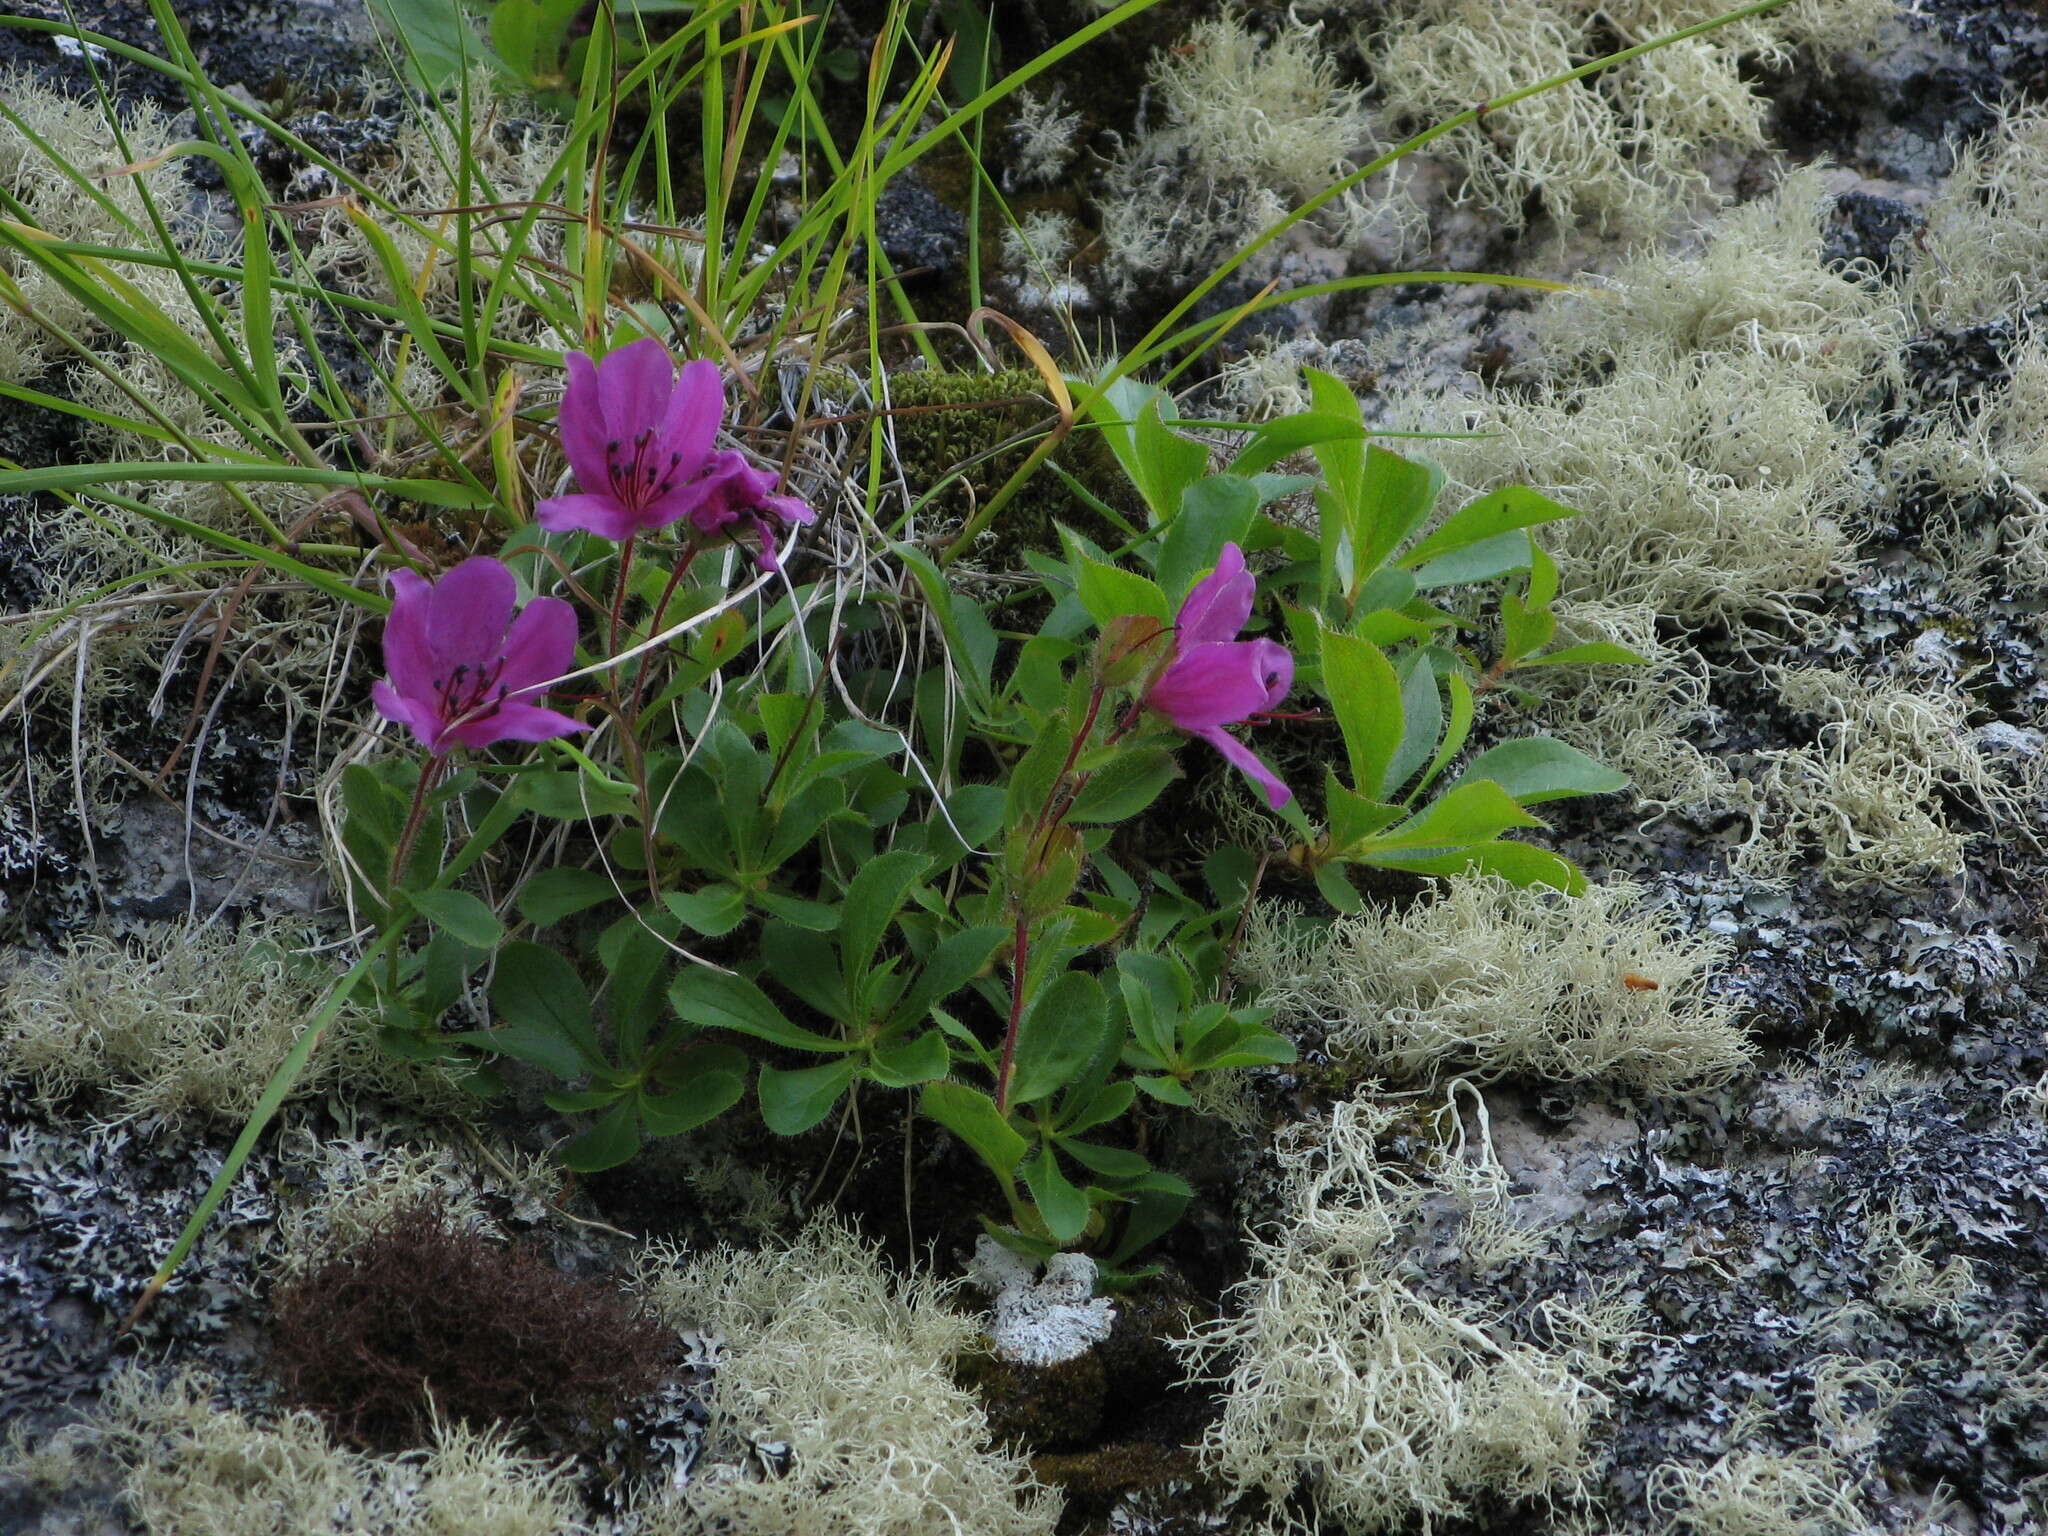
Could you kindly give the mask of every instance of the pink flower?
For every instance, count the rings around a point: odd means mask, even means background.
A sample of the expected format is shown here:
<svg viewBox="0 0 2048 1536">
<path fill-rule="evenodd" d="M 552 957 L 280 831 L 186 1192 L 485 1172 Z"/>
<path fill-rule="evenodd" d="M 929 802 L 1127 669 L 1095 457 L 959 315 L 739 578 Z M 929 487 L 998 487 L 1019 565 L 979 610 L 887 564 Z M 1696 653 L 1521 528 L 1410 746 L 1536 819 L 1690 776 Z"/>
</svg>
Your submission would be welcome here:
<svg viewBox="0 0 2048 1536">
<path fill-rule="evenodd" d="M 540 526 L 553 532 L 579 528 L 620 542 L 687 517 L 715 492 L 713 443 L 724 409 L 723 387 L 716 364 L 700 360 L 685 365 L 678 377 L 666 349 L 654 338 L 643 338 L 615 351 L 598 364 L 579 351 L 568 354 L 569 383 L 558 416 L 563 445 L 581 491 L 541 501 L 535 510 Z"/>
<path fill-rule="evenodd" d="M 1292 793 L 1261 760 L 1222 728 L 1279 705 L 1291 688 L 1294 660 L 1286 647 L 1272 640 L 1239 641 L 1235 637 L 1250 615 L 1256 592 L 1255 579 L 1246 571 L 1243 553 L 1235 543 L 1226 543 L 1213 572 L 1194 585 L 1177 614 L 1173 656 L 1145 691 L 1144 706 L 1166 716 L 1176 728 L 1209 742 L 1227 760 L 1263 787 L 1275 810 L 1292 799 Z"/>
<path fill-rule="evenodd" d="M 755 469 L 737 452 L 722 450 L 711 455 L 714 463 L 706 474 L 707 495 L 688 515 L 693 528 L 708 540 L 720 536 L 752 535 L 756 548 L 756 562 L 765 570 L 779 570 L 778 534 L 782 527 L 813 523 L 816 513 L 799 498 L 774 493 L 779 477 L 773 473 Z"/>
<path fill-rule="evenodd" d="M 515 618 L 516 582 L 508 568 L 496 559 L 480 556 L 463 561 L 431 584 L 412 570 L 396 570 L 389 579 L 395 596 L 382 641 L 389 680 L 373 684 L 373 701 L 383 717 L 408 727 L 431 755 L 439 757 L 457 746 L 481 748 L 502 740 L 541 741 L 587 728 L 565 714 L 525 701 L 572 668 L 577 624 L 573 608 L 559 598 L 534 598 Z"/>
<path fill-rule="evenodd" d="M 568 354 L 569 383 L 559 414 L 562 441 L 581 491 L 541 501 L 535 509 L 540 526 L 551 531 L 582 529 L 619 542 L 687 518 L 699 538 L 751 536 L 763 569 L 779 569 L 778 535 L 781 528 L 813 522 L 815 513 L 797 497 L 774 494 L 777 476 L 753 468 L 739 452 L 712 449 L 725 404 L 717 366 L 704 360 L 686 364 L 678 377 L 666 349 L 653 338 L 642 338 L 594 363 L 581 352 Z"/>
</svg>

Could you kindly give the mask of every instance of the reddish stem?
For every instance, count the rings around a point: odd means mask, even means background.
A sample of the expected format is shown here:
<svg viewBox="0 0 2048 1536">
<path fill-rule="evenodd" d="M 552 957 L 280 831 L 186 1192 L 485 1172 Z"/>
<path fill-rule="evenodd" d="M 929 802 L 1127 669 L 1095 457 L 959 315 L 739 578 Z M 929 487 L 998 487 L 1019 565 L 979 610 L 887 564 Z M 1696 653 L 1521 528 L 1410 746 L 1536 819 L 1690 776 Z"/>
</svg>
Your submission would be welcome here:
<svg viewBox="0 0 2048 1536">
<path fill-rule="evenodd" d="M 423 823 L 429 797 L 448 761 L 446 753 L 430 756 L 421 767 L 408 818 L 394 853 L 388 884 L 393 895 L 401 888 L 406 864 Z"/>
<path fill-rule="evenodd" d="M 1021 910 L 1016 917 L 1013 946 L 1013 991 L 997 1084 L 997 1107 L 1000 1115 L 1007 1115 L 1016 1046 L 1023 1009 L 1029 947 L 1029 918 Z"/>
<path fill-rule="evenodd" d="M 627 591 L 628 577 L 638 535 L 629 535 L 622 546 L 619 560 L 616 583 L 610 615 L 608 656 L 616 656 L 623 609 Z"/>
<path fill-rule="evenodd" d="M 682 553 L 672 571 L 654 611 L 649 627 L 649 637 L 660 633 L 666 610 L 682 578 L 687 572 L 702 547 L 693 541 Z M 638 662 L 626 718 L 630 728 L 637 723 L 637 715 L 652 651 L 642 654 Z"/>
</svg>

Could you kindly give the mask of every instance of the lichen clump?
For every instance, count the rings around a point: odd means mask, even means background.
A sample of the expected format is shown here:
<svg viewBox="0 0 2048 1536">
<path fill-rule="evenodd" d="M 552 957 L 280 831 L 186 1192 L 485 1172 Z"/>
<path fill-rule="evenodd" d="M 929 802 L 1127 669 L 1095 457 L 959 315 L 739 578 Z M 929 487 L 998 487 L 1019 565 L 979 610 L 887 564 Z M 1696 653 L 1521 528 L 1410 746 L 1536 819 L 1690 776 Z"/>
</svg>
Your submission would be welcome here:
<svg viewBox="0 0 2048 1536">
<path fill-rule="evenodd" d="M 1378 1150 L 1401 1112 L 1361 1100 L 1336 1106 L 1326 1127 L 1301 1126 L 1281 1140 L 1280 1159 L 1288 1181 L 1282 1222 L 1252 1239 L 1253 1273 L 1237 1291 L 1241 1310 L 1183 1345 L 1198 1367 L 1215 1372 L 1225 1393 L 1224 1412 L 1203 1437 L 1204 1464 L 1239 1490 L 1259 1490 L 1272 1504 L 1272 1528 L 1291 1528 L 1287 1509 L 1297 1495 L 1340 1529 L 1364 1534 L 1418 1525 L 1424 1531 L 1472 1513 L 1475 1500 L 1557 1499 L 1581 1492 L 1593 1467 L 1595 1424 L 1607 1402 L 1599 1384 L 1615 1371 L 1632 1327 L 1626 1305 L 1605 1296 L 1575 1306 L 1553 1299 L 1536 1305 L 1546 1343 L 1531 1342 L 1484 1293 L 1446 1295 L 1414 1284 L 1410 1271 L 1448 1265 L 1471 1278 L 1544 1247 L 1542 1233 L 1518 1225 L 1497 1164 L 1446 1152 L 1425 1170 L 1403 1166 Z M 1439 1243 L 1426 1264 L 1416 1249 Z"/>
<path fill-rule="evenodd" d="M 544 1460 L 514 1451 L 502 1437 L 456 1424 L 437 1425 L 427 1451 L 402 1458 L 362 1455 L 338 1446 L 312 1413 L 290 1413 L 265 1424 L 214 1401 L 216 1383 L 190 1371 L 165 1381 L 137 1368 L 115 1377 L 92 1418 L 32 1450 L 19 1441 L 0 1451 L 0 1492 L 15 1479 L 61 1494 L 109 1471 L 121 1505 L 147 1532 L 215 1536 L 580 1536 L 590 1532 L 574 1487 Z"/>
<path fill-rule="evenodd" d="M 54 1108 L 89 1093 L 96 1111 L 110 1118 L 146 1118 L 169 1124 L 192 1118 L 238 1121 L 248 1116 L 273 1073 L 291 1052 L 333 978 L 292 947 L 301 936 L 281 927 L 238 934 L 225 928 L 179 924 L 131 941 L 91 934 L 74 937 L 57 955 L 26 964 L 0 982 L 0 1074 L 27 1080 L 41 1104 Z M 385 1093 L 446 1104 L 455 1097 L 446 1074 L 399 1067 L 376 1053 L 360 1020 L 350 1014 L 331 1026 L 294 1086 L 299 1098 L 346 1082 L 351 1093 Z"/>
<path fill-rule="evenodd" d="M 1377 910 L 1338 920 L 1325 931 L 1295 930 L 1271 911 L 1259 914 L 1243 948 L 1243 968 L 1282 1017 L 1316 1022 L 1328 1030 L 1326 1049 L 1353 1069 L 1415 1081 L 1454 1071 L 1564 1083 L 1598 1081 L 1641 1092 L 1662 1093 L 1713 1086 L 1747 1066 L 1753 1053 L 1746 1034 L 1711 987 L 1715 969 L 1727 956 L 1725 940 L 1677 930 L 1671 916 L 1644 905 L 1641 889 L 1626 883 L 1593 886 L 1576 899 L 1488 878 L 1458 882 L 1408 911 Z"/>
<path fill-rule="evenodd" d="M 696 1256 L 656 1251 L 643 1269 L 643 1289 L 653 1307 L 676 1328 L 701 1330 L 722 1342 L 710 1404 L 722 1465 L 703 1468 L 669 1505 L 647 1510 L 648 1531 L 680 1535 L 708 1529 L 744 1536 L 1050 1536 L 1058 1515 L 1058 1500 L 1034 1483 L 1020 1454 L 991 1448 L 984 1410 L 952 1377 L 952 1362 L 969 1348 L 977 1331 L 972 1319 L 946 1305 L 946 1289 L 928 1275 L 892 1277 L 875 1253 L 843 1227 L 821 1218 L 788 1243 L 749 1253 L 720 1249 Z M 742 1464 L 753 1447 L 781 1446 L 772 1475 L 754 1475 Z"/>
<path fill-rule="evenodd" d="M 1640 233 L 1660 228 L 1684 199 L 1709 190 L 1701 162 L 1710 145 L 1755 149 L 1764 145 L 1767 100 L 1746 69 L 1784 69 L 1800 54 L 1824 69 L 1833 51 L 1868 47 L 1894 8 L 1889 0 L 1816 0 L 1738 23 L 1492 112 L 1438 147 L 1452 157 L 1465 178 L 1462 192 L 1510 227 L 1520 226 L 1533 193 L 1562 228 L 1587 217 L 1604 227 Z M 1727 7 L 1690 0 L 1398 0 L 1357 32 L 1357 43 L 1382 88 L 1385 112 L 1415 129 L 1570 69 L 1616 47 L 1640 43 L 1720 14 Z"/>
</svg>

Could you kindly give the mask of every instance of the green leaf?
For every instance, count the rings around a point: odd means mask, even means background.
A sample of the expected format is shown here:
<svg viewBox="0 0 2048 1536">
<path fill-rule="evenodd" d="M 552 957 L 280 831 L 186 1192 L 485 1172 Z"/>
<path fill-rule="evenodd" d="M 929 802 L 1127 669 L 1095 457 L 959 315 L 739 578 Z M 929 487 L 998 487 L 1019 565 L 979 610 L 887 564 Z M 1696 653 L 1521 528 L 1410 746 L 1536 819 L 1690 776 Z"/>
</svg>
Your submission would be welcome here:
<svg viewBox="0 0 2048 1536">
<path fill-rule="evenodd" d="M 1452 787 L 1490 779 L 1523 805 L 1576 796 L 1611 793 L 1628 786 L 1628 778 L 1559 740 L 1531 736 L 1502 743 L 1477 755 L 1455 781 Z"/>
<path fill-rule="evenodd" d="M 923 593 L 927 609 L 937 621 L 951 656 L 967 659 L 971 663 L 957 674 L 967 685 L 967 703 L 976 709 L 987 704 L 990 678 L 981 661 L 985 654 L 991 664 L 994 652 L 992 629 L 986 639 L 963 628 L 963 608 L 937 564 L 924 551 L 908 543 L 893 542 L 888 545 L 889 553 L 909 571 Z"/>
<path fill-rule="evenodd" d="M 1505 789 L 1487 778 L 1460 783 L 1449 790 L 1418 815 L 1373 839 L 1371 852 L 1448 848 L 1486 842 L 1508 829 L 1544 825 L 1527 813 Z"/>
<path fill-rule="evenodd" d="M 1145 576 L 1094 560 L 1070 546 L 1070 560 L 1075 571 L 1078 596 L 1089 617 L 1099 626 L 1126 615 L 1148 615 L 1166 623 L 1171 623 L 1172 608 L 1160 587 Z"/>
<path fill-rule="evenodd" d="M 1586 642 L 1569 646 L 1521 661 L 1518 670 L 1567 665 L 1648 665 L 1648 659 L 1623 646 L 1607 642 Z"/>
<path fill-rule="evenodd" d="M 992 924 L 966 929 L 941 941 L 925 959 L 906 995 L 892 1012 L 889 1028 L 916 1027 L 930 1017 L 932 1010 L 966 986 L 986 965 L 996 949 L 1009 935 L 1004 928 Z"/>
<path fill-rule="evenodd" d="M 545 1071 L 563 1081 L 571 1081 L 585 1074 L 592 1065 L 573 1042 L 551 1029 L 529 1022 L 514 1022 L 494 1029 L 457 1032 L 446 1037 L 449 1041 L 473 1046 L 513 1058 Z"/>
<path fill-rule="evenodd" d="M 516 791 L 524 808 L 543 818 L 568 821 L 583 821 L 609 816 L 625 816 L 634 813 L 634 801 L 630 794 L 601 788 L 592 784 L 586 775 L 576 770 L 522 773 L 516 781 Z"/>
<path fill-rule="evenodd" d="M 1401 556 L 1399 564 L 1412 568 L 1518 530 L 1576 516 L 1576 511 L 1524 485 L 1503 487 L 1471 501 Z"/>
<path fill-rule="evenodd" d="M 1065 819 L 1076 825 L 1097 825 L 1123 822 L 1145 810 L 1180 775 L 1174 753 L 1158 746 L 1122 750 L 1104 767 L 1094 772 L 1075 800 Z"/>
<path fill-rule="evenodd" d="M 1203 1049 L 1191 1052 L 1191 1065 L 1203 1070 L 1218 1070 L 1293 1063 L 1299 1056 L 1295 1044 L 1275 1031 L 1255 1026 L 1224 1048 Z M 1203 1041 L 1204 1047 L 1210 1047 L 1210 1041 Z"/>
<path fill-rule="evenodd" d="M 1412 460 L 1373 445 L 1367 447 L 1357 501 L 1353 510 L 1352 531 L 1358 553 L 1358 575 L 1361 579 L 1383 565 L 1430 512 L 1444 480 L 1443 470 L 1430 463 Z"/>
<path fill-rule="evenodd" d="M 1331 845 L 1340 851 L 1356 845 L 1398 820 L 1403 813 L 1400 807 L 1371 800 L 1347 790 L 1333 771 L 1326 769 L 1326 811 L 1329 822 Z"/>
<path fill-rule="evenodd" d="M 1427 649 L 1410 650 L 1396 670 L 1401 682 L 1401 704 L 1404 723 L 1401 742 L 1388 767 L 1379 789 L 1381 798 L 1390 799 L 1422 768 L 1436 749 L 1444 721 L 1442 698 Z"/>
<path fill-rule="evenodd" d="M 1250 425 L 1251 438 L 1228 465 L 1230 473 L 1250 477 L 1297 452 L 1329 441 L 1361 441 L 1366 434 L 1355 407 L 1351 415 L 1313 410 L 1293 413 Z"/>
<path fill-rule="evenodd" d="M 1339 912 L 1350 915 L 1363 911 L 1363 900 L 1342 869 L 1335 863 L 1324 863 L 1315 867 L 1313 875 L 1316 886 L 1327 902 Z"/>
<path fill-rule="evenodd" d="M 1151 1163 L 1139 1153 L 1076 1140 L 1063 1138 L 1060 1143 L 1060 1150 L 1093 1172 L 1112 1179 L 1127 1180 L 1140 1177 L 1150 1170 Z"/>
<path fill-rule="evenodd" d="M 844 987 L 836 949 L 799 927 L 778 921 L 765 925 L 761 938 L 762 973 L 773 977 L 779 987 L 790 992 L 817 1011 L 844 1023 L 851 1022 L 852 1006 Z"/>
<path fill-rule="evenodd" d="M 729 883 L 715 882 L 693 891 L 669 891 L 662 896 L 665 907 L 689 929 L 706 937 L 722 937 L 738 926 L 745 916 L 746 906 L 744 893 Z"/>
<path fill-rule="evenodd" d="M 886 935 L 930 862 L 923 854 L 892 849 L 864 863 L 846 889 L 839 929 L 843 979 L 849 997 L 857 997 Z"/>
<path fill-rule="evenodd" d="M 1090 1210 L 1086 1194 L 1070 1182 L 1059 1168 L 1051 1146 L 1046 1144 L 1024 1167 L 1024 1182 L 1050 1235 L 1061 1244 L 1072 1242 L 1085 1228 Z"/>
<path fill-rule="evenodd" d="M 1179 508 L 1162 541 L 1155 573 L 1160 587 L 1167 593 L 1186 593 L 1201 573 L 1215 566 L 1224 543 L 1243 544 L 1259 505 L 1258 491 L 1251 481 L 1234 474 L 1208 475 L 1185 488 Z"/>
<path fill-rule="evenodd" d="M 1475 703 L 1472 688 L 1460 671 L 1453 670 L 1445 676 L 1451 701 L 1448 726 L 1437 750 L 1414 789 L 1410 791 L 1411 797 L 1419 795 L 1433 783 L 1443 769 L 1464 747 L 1474 719 Z"/>
<path fill-rule="evenodd" d="M 604 1058 L 592 1025 L 590 996 L 572 966 L 559 953 L 525 941 L 507 944 L 500 953 L 489 994 L 497 1015 L 536 1038 L 545 1036 L 568 1042 L 591 1067 L 602 1066 Z"/>
<path fill-rule="evenodd" d="M 1119 1118 L 1129 1110 L 1137 1095 L 1133 1082 L 1125 1080 L 1104 1085 L 1090 1098 L 1085 1106 L 1062 1124 L 1061 1131 L 1067 1135 L 1079 1134 Z"/>
<path fill-rule="evenodd" d="M 539 74 L 539 37 L 542 19 L 540 9 L 534 0 L 497 0 L 490 17 L 489 32 L 492 47 L 507 66 L 515 79 L 525 82 L 535 80 Z"/>
<path fill-rule="evenodd" d="M 1074 1080 L 1095 1053 L 1111 1023 L 1099 983 L 1087 973 L 1067 971 L 1042 986 L 1027 1005 L 1018 1029 L 1010 1094 L 1012 1104 L 1027 1104 L 1045 1097 Z"/>
<path fill-rule="evenodd" d="M 1208 450 L 1205 444 L 1170 431 L 1161 421 L 1161 404 L 1169 399 L 1160 389 L 1123 376 L 1112 383 L 1089 410 L 1106 442 L 1150 510 L 1154 522 L 1164 522 L 1178 507 L 1185 487 L 1202 477 L 1208 466 Z"/>
<path fill-rule="evenodd" d="M 746 1061 L 741 1052 L 725 1047 L 702 1045 L 693 1048 L 679 1069 L 688 1075 L 683 1087 L 664 1094 L 640 1094 L 639 1109 L 648 1130 L 661 1137 L 684 1134 L 718 1117 L 744 1096 Z"/>
<path fill-rule="evenodd" d="M 634 1101 L 618 1103 L 588 1129 L 562 1146 L 558 1154 L 565 1166 L 577 1172 L 586 1173 L 602 1171 L 623 1164 L 636 1154 L 641 1144 L 639 1111 Z"/>
<path fill-rule="evenodd" d="M 1415 576 L 1410 572 L 1394 568 L 1383 568 L 1372 573 L 1365 581 L 1351 607 L 1362 614 L 1370 616 L 1382 612 L 1391 612 L 1405 608 L 1416 597 L 1418 584 Z M 1347 629 L 1352 633 L 1358 633 L 1355 622 Z"/>
<path fill-rule="evenodd" d="M 1155 1169 L 1131 1197 L 1131 1208 L 1118 1243 L 1106 1261 L 1113 1267 L 1121 1267 L 1136 1253 L 1170 1229 L 1180 1218 L 1193 1197 L 1193 1190 L 1183 1179 Z"/>
<path fill-rule="evenodd" d="M 1413 579 L 1419 589 L 1430 590 L 1453 585 L 1468 585 L 1495 579 L 1528 568 L 1531 548 L 1527 535 L 1520 532 L 1509 532 L 1438 557 L 1414 570 Z"/>
<path fill-rule="evenodd" d="M 587 1113 L 603 1109 L 615 1104 L 631 1090 L 622 1087 L 609 1086 L 600 1088 L 574 1091 L 552 1090 L 543 1094 L 543 1101 L 550 1108 L 563 1113 Z"/>
<path fill-rule="evenodd" d="M 875 1050 L 871 1057 L 869 1075 L 883 1087 L 902 1088 L 943 1078 L 953 1063 L 951 1054 L 940 1031 L 932 1030 L 910 1040 Z"/>
<path fill-rule="evenodd" d="M 1572 863 L 1549 851 L 1528 844 L 1502 840 L 1439 853 L 1372 855 L 1364 861 L 1378 866 L 1429 875 L 1456 876 L 1478 873 L 1492 873 L 1519 887 L 1546 886 L 1572 896 L 1583 892 L 1587 881 Z"/>
<path fill-rule="evenodd" d="M 763 1121 L 771 1131 L 784 1136 L 800 1134 L 821 1122 L 838 1102 L 852 1080 L 857 1063 L 851 1058 L 790 1072 L 765 1066 L 760 1069 L 757 1087 Z"/>
<path fill-rule="evenodd" d="M 923 1114 L 945 1127 L 976 1152 L 1000 1179 L 1011 1178 L 1028 1145 L 1026 1138 L 1006 1121 L 989 1095 L 967 1085 L 946 1081 L 929 1083 L 922 1090 L 920 1105 Z"/>
<path fill-rule="evenodd" d="M 752 901 L 763 910 L 787 923 L 814 933 L 831 933 L 838 928 L 843 914 L 840 906 L 786 895 L 776 891 L 754 891 Z"/>
<path fill-rule="evenodd" d="M 1132 949 L 1116 956 L 1117 980 L 1134 1041 L 1161 1066 L 1177 1061 L 1182 1017 L 1192 999 L 1191 983 L 1183 968 L 1163 954 Z"/>
<path fill-rule="evenodd" d="M 1185 1108 L 1194 1108 L 1195 1104 L 1186 1087 L 1175 1078 L 1162 1076 L 1140 1076 L 1132 1080 L 1137 1088 L 1149 1096 L 1162 1102 Z"/>
<path fill-rule="evenodd" d="M 537 926 L 546 927 L 615 897 L 618 893 L 611 879 L 600 872 L 565 866 L 537 870 L 524 883 L 517 898 L 517 905 L 522 915 Z"/>
<path fill-rule="evenodd" d="M 1368 641 L 1325 629 L 1320 636 L 1323 685 L 1343 735 L 1354 787 L 1362 794 L 1373 795 L 1383 783 L 1404 737 L 1400 679 L 1382 652 Z"/>
<path fill-rule="evenodd" d="M 694 965 L 681 973 L 670 987 L 669 998 L 680 1019 L 703 1026 L 729 1029 L 780 1045 L 808 1051 L 839 1053 L 852 1049 L 847 1043 L 791 1023 L 757 985 L 741 977 Z"/>
</svg>

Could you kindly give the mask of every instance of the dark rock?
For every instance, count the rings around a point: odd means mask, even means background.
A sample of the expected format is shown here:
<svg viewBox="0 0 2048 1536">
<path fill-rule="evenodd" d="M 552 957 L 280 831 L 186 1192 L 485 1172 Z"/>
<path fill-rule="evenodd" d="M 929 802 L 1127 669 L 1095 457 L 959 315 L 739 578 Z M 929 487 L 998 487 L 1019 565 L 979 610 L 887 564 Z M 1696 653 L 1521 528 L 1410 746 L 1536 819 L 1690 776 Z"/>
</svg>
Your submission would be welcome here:
<svg viewBox="0 0 2048 1536">
<path fill-rule="evenodd" d="M 1896 264 L 1894 248 L 1897 242 L 1920 228 L 1925 216 L 1916 208 L 1901 199 L 1854 188 L 1839 195 L 1832 211 L 1824 248 L 1825 259 L 1835 264 L 1861 260 L 1880 271 L 1891 271 Z"/>
<path fill-rule="evenodd" d="M 360 0 L 197 0 L 176 10 L 194 53 L 216 86 L 240 88 L 267 102 L 330 96 L 345 91 L 371 55 L 369 19 Z M 165 75 L 121 59 L 117 54 L 42 30 L 0 26 L 0 68 L 17 67 L 48 87 L 85 97 L 96 94 L 95 76 L 112 87 L 117 99 L 147 99 L 173 111 L 189 106 L 184 90 Z M 11 14 L 82 28 L 162 58 L 164 43 L 146 6 L 128 0 L 9 0 Z"/>
<path fill-rule="evenodd" d="M 966 222 L 963 215 L 946 205 L 926 181 L 914 171 L 895 177 L 876 203 L 876 221 L 881 244 L 891 261 L 902 267 L 922 269 L 928 277 L 944 280 L 958 271 L 965 250 Z"/>
</svg>

